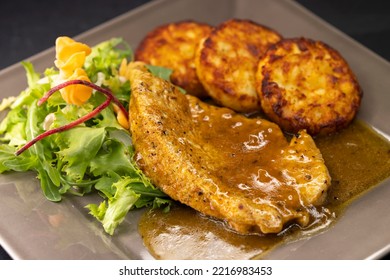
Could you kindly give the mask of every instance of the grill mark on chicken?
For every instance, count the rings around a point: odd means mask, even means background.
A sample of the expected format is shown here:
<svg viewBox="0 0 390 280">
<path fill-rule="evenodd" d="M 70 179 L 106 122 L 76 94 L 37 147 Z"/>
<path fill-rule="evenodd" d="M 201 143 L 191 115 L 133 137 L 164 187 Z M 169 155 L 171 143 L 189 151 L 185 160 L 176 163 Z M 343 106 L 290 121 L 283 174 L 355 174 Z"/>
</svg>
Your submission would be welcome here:
<svg viewBox="0 0 390 280">
<path fill-rule="evenodd" d="M 263 119 L 249 119 L 228 109 L 209 105 L 190 95 L 184 95 L 168 82 L 152 76 L 141 62 L 131 62 L 128 70 L 132 92 L 130 102 L 130 128 L 139 166 L 153 183 L 171 197 L 207 215 L 223 220 L 233 229 L 241 233 L 261 232 L 266 233 L 279 233 L 287 223 L 296 222 L 302 226 L 309 224 L 314 206 L 323 202 L 330 183 L 330 178 L 322 157 L 313 140 L 305 131 L 301 131 L 299 137 L 294 137 L 289 144 L 277 125 Z"/>
</svg>

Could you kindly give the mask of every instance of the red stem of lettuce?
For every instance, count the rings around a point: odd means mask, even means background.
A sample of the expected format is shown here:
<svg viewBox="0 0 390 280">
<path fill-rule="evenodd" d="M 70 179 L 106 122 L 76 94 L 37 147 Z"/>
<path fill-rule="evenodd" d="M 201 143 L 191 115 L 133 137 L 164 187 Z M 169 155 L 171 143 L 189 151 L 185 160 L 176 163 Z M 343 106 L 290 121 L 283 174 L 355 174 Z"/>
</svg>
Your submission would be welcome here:
<svg viewBox="0 0 390 280">
<path fill-rule="evenodd" d="M 92 118 L 98 114 L 109 105 L 113 101 L 124 113 L 126 117 L 127 112 L 124 107 L 114 95 L 109 90 L 105 89 L 87 81 L 81 80 L 71 80 L 60 84 L 56 86 L 51 89 L 38 101 L 38 105 L 40 105 L 47 101 L 50 96 L 57 91 L 67 86 L 77 84 L 82 84 L 90 87 L 106 95 L 107 99 L 101 104 L 92 111 L 84 116 L 70 123 L 60 127 L 48 130 L 37 136 L 33 139 L 28 142 L 21 148 L 15 152 L 15 155 L 18 156 L 37 142 L 53 134 L 65 131 L 70 129 Z"/>
<path fill-rule="evenodd" d="M 65 82 L 64 82 L 52 88 L 38 101 L 38 105 L 40 105 L 47 101 L 50 96 L 61 89 L 66 87 L 70 85 L 81 84 L 94 89 L 104 94 L 109 97 L 111 97 L 113 102 L 117 105 L 124 114 L 126 117 L 128 113 L 126 110 L 119 100 L 114 96 L 110 90 L 103 88 L 92 83 L 88 81 L 82 80 L 70 80 Z"/>
</svg>

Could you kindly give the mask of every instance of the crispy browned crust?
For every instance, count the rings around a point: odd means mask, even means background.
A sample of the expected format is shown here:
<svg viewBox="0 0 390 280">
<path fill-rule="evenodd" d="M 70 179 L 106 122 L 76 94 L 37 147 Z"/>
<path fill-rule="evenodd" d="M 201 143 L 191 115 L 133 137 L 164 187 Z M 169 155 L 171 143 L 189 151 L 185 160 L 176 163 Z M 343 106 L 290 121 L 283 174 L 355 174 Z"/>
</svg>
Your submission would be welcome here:
<svg viewBox="0 0 390 280">
<path fill-rule="evenodd" d="M 268 49 L 264 56 L 260 59 L 256 75 L 256 86 L 261 102 L 262 109 L 269 118 L 278 124 L 286 131 L 295 133 L 302 129 L 305 129 L 312 135 L 333 133 L 347 126 L 355 116 L 360 106 L 362 95 L 362 91 L 354 74 L 342 56 L 334 49 L 322 42 L 304 38 L 283 39 Z"/>
<path fill-rule="evenodd" d="M 189 94 L 201 97 L 207 96 L 206 92 L 202 85 L 199 81 L 196 74 L 194 58 L 196 50 L 200 41 L 210 33 L 212 28 L 210 25 L 193 21 L 181 21 L 159 26 L 147 34 L 138 47 L 135 52 L 135 59 L 153 65 L 161 66 L 169 68 L 173 70 L 171 77 L 172 82 L 186 90 Z"/>
<path fill-rule="evenodd" d="M 232 19 L 224 22 L 215 28 L 199 47 L 196 56 L 196 69 L 199 78 L 211 97 L 219 104 L 230 108 L 240 112 L 249 112 L 258 110 L 260 107 L 259 99 L 256 92 L 255 85 L 255 74 L 259 57 L 264 53 L 269 46 L 281 39 L 281 36 L 273 30 L 249 20 L 244 20 Z"/>
</svg>

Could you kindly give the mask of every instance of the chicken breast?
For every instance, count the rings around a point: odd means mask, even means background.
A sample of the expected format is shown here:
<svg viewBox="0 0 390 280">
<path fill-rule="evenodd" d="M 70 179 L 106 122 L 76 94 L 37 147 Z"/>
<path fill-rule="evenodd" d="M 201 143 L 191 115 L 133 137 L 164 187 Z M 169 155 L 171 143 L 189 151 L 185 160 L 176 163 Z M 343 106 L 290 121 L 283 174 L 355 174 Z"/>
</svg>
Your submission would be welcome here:
<svg viewBox="0 0 390 280">
<path fill-rule="evenodd" d="M 222 23 L 213 29 L 211 33 L 200 45 L 195 57 L 196 71 L 199 79 L 211 97 L 219 104 L 223 106 L 228 107 L 239 112 L 252 112 L 260 109 L 260 104 L 255 85 L 255 75 L 259 58 L 267 49 L 271 45 L 279 41 L 281 37 L 276 31 L 252 21 L 248 20 L 231 19 Z"/>
<path fill-rule="evenodd" d="M 135 52 L 135 60 L 145 62 L 152 65 L 161 66 L 168 68 L 172 70 L 171 81 L 175 84 L 185 89 L 187 93 L 200 97 L 206 97 L 207 93 L 197 77 L 195 66 L 195 52 L 200 42 L 203 38 L 208 36 L 212 29 L 211 25 L 194 21 L 181 21 L 167 24 L 160 26 L 149 32 L 139 45 Z"/>
<path fill-rule="evenodd" d="M 141 62 L 130 62 L 127 70 L 132 92 L 130 102 L 130 128 L 139 166 L 154 184 L 174 199 L 212 217 L 225 221 L 228 226 L 240 233 L 276 233 L 281 231 L 287 223 L 295 222 L 306 227 L 314 218 L 311 213 L 317 212 L 315 206 L 323 203 L 331 180 L 321 154 L 311 137 L 304 130 L 289 143 L 277 125 L 263 119 L 257 118 L 250 119 L 229 109 L 209 105 L 190 95 L 184 95 L 168 82 L 152 76 Z"/>
<path fill-rule="evenodd" d="M 347 126 L 356 115 L 361 103 L 362 91 L 355 76 L 344 58 L 334 49 L 322 42 L 304 38 L 293 38 L 282 40 L 268 49 L 264 56 L 260 59 L 256 76 L 256 82 L 262 108 L 266 115 L 273 121 L 280 125 L 283 130 L 295 133 L 302 129 L 306 129 L 311 135 L 332 133 Z"/>
</svg>

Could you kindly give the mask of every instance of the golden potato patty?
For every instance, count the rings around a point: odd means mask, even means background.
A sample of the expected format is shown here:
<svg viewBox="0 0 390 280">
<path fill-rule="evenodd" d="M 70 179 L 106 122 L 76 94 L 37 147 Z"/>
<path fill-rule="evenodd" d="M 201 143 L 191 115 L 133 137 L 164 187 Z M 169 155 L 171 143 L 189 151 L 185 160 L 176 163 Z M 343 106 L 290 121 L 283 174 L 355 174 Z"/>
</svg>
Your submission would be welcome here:
<svg viewBox="0 0 390 280">
<path fill-rule="evenodd" d="M 187 93 L 200 97 L 203 97 L 207 95 L 204 88 L 197 78 L 194 59 L 196 50 L 200 41 L 210 33 L 212 28 L 210 25 L 193 21 L 181 21 L 160 26 L 148 33 L 136 50 L 135 55 L 135 59 L 153 65 L 161 66 L 169 68 L 173 70 L 171 77 L 172 83 L 181 87 L 187 91 Z"/>
<path fill-rule="evenodd" d="M 283 39 L 268 49 L 264 56 L 260 59 L 256 76 L 257 91 L 260 97 L 262 109 L 269 118 L 281 126 L 284 130 L 295 133 L 302 129 L 306 129 L 311 135 L 322 134 L 329 134 L 347 126 L 355 116 L 360 105 L 362 95 L 362 91 L 355 76 L 342 56 L 334 49 L 322 42 L 304 38 Z"/>
<path fill-rule="evenodd" d="M 255 75 L 259 58 L 266 50 L 271 45 L 279 41 L 281 37 L 278 33 L 266 27 L 249 20 L 244 20 L 232 19 L 224 22 L 215 28 L 207 38 L 200 45 L 196 55 L 196 69 L 199 79 L 208 92 L 209 95 L 219 104 L 240 112 L 250 112 L 260 109 L 260 104 L 255 85 Z"/>
</svg>

